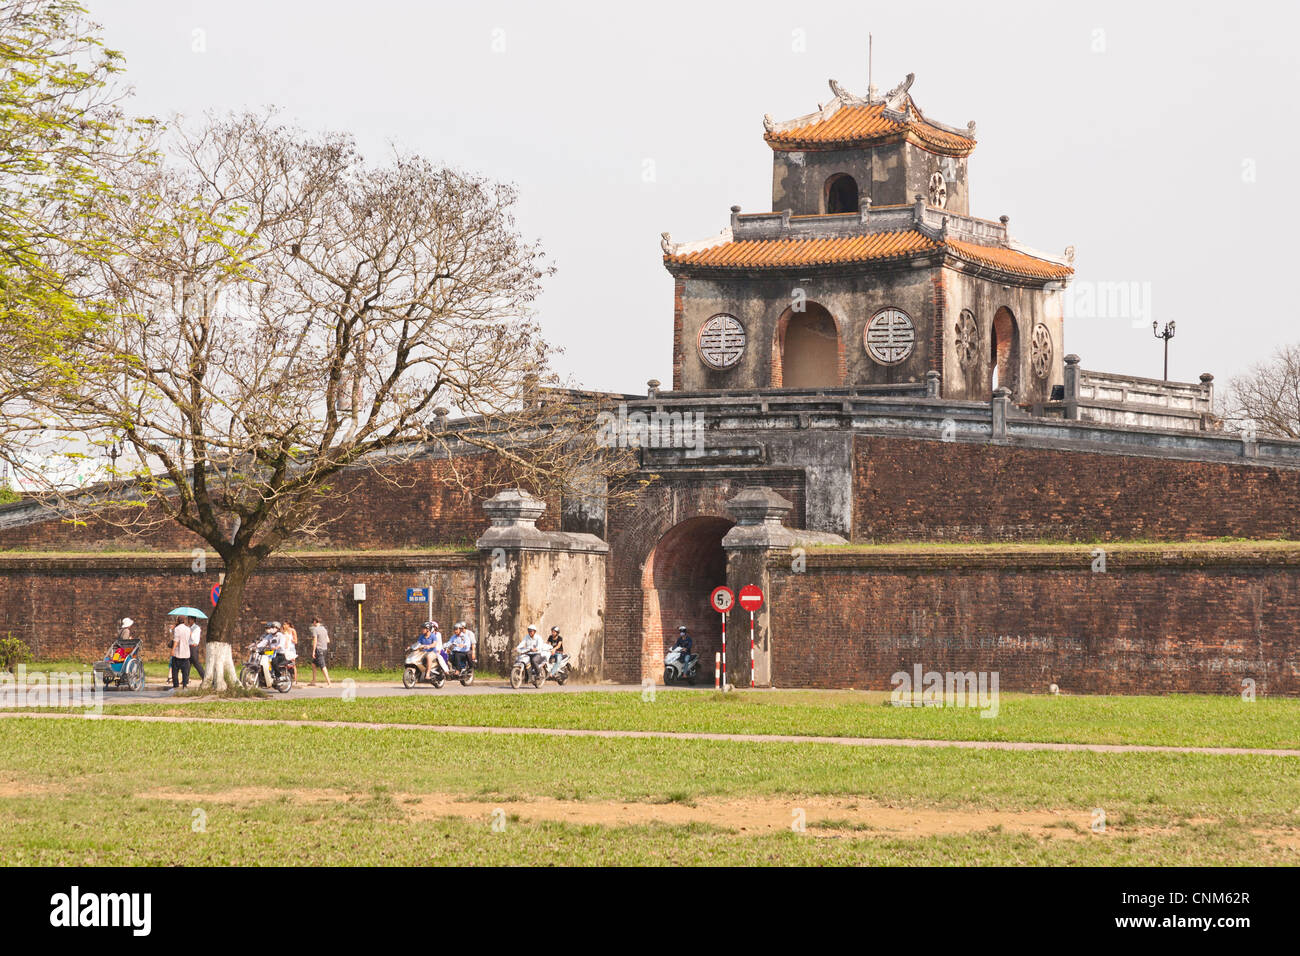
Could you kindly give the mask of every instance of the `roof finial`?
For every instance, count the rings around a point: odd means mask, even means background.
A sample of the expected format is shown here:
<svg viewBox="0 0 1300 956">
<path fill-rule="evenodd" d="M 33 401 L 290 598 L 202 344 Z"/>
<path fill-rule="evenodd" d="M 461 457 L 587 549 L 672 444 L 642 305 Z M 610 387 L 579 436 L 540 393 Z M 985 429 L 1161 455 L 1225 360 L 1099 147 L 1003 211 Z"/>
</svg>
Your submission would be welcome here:
<svg viewBox="0 0 1300 956">
<path fill-rule="evenodd" d="M 873 102 L 878 92 L 873 82 L 873 36 L 869 33 L 868 79 L 867 97 L 868 102 Z"/>
</svg>

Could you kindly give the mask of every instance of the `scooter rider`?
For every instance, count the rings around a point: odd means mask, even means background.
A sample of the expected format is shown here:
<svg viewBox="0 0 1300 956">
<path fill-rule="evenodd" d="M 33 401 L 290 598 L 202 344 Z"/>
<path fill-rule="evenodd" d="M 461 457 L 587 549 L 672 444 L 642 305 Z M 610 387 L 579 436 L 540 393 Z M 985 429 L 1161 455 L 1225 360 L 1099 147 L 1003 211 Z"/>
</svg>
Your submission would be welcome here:
<svg viewBox="0 0 1300 956">
<path fill-rule="evenodd" d="M 463 620 L 455 623 L 450 644 L 452 663 L 458 674 L 464 672 L 472 659 L 474 652 L 467 626 Z"/>
<path fill-rule="evenodd" d="M 256 643 L 255 648 L 258 653 L 259 662 L 267 688 L 272 687 L 274 683 L 271 671 L 271 661 L 281 646 L 280 627 L 280 622 L 265 622 L 265 630 L 260 640 Z M 269 647 L 273 652 L 270 656 L 259 653 Z"/>
<path fill-rule="evenodd" d="M 542 642 L 537 633 L 537 627 L 534 623 L 527 626 L 527 635 L 518 646 L 518 651 L 529 654 L 532 676 L 536 677 L 541 671 L 543 660 Z"/>
<path fill-rule="evenodd" d="M 416 646 L 423 652 L 422 661 L 424 668 L 424 676 L 426 680 L 431 679 L 431 672 L 434 665 L 434 659 L 441 650 L 440 636 L 434 630 L 434 622 L 427 622 L 421 626 L 419 635 L 416 640 Z"/>
<path fill-rule="evenodd" d="M 558 662 L 559 655 L 564 652 L 563 639 L 560 633 L 558 626 L 552 626 L 549 635 L 547 639 L 547 643 L 550 647 L 550 660 L 553 668 Z"/>
<path fill-rule="evenodd" d="M 686 627 L 682 625 L 678 627 L 678 636 L 676 642 L 670 650 L 670 652 L 681 649 L 683 657 L 683 663 L 687 663 L 691 655 L 693 641 Z"/>
</svg>

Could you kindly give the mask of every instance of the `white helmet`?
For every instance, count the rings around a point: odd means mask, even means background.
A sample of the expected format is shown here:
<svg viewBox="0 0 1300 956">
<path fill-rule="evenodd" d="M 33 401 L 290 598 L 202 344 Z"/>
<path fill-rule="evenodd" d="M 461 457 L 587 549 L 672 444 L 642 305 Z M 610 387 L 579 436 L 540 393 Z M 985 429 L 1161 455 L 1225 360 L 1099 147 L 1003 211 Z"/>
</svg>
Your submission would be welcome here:
<svg viewBox="0 0 1300 956">
<path fill-rule="evenodd" d="M 133 626 L 134 622 L 130 617 L 124 617 L 121 621 L 120 626 L 126 628 Z"/>
<path fill-rule="evenodd" d="M 529 624 L 527 628 L 528 631 L 537 631 L 538 629 L 537 625 L 533 624 Z"/>
</svg>

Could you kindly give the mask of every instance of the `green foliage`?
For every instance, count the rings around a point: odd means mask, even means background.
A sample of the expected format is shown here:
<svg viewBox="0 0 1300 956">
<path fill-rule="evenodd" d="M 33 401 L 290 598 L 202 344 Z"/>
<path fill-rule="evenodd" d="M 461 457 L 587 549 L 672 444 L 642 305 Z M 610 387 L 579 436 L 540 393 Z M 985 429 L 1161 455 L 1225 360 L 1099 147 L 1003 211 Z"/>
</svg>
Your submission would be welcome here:
<svg viewBox="0 0 1300 956">
<path fill-rule="evenodd" d="M 0 7 L 0 346 L 7 356 L 0 374 L 0 404 L 23 395 L 40 385 L 70 380 L 78 374 L 77 340 L 103 319 L 106 291 L 77 288 L 73 277 L 83 275 L 86 260 L 105 256 L 110 245 L 101 203 L 111 193 L 102 176 L 107 169 L 144 158 L 139 135 L 154 124 L 126 120 L 118 105 L 122 96 L 111 84 L 122 68 L 122 54 L 105 47 L 94 24 L 75 0 L 9 0 Z"/>
<path fill-rule="evenodd" d="M 12 672 L 20 664 L 28 664 L 32 662 L 33 655 L 28 645 L 20 639 L 15 638 L 10 634 L 0 640 L 0 670 Z"/>
</svg>

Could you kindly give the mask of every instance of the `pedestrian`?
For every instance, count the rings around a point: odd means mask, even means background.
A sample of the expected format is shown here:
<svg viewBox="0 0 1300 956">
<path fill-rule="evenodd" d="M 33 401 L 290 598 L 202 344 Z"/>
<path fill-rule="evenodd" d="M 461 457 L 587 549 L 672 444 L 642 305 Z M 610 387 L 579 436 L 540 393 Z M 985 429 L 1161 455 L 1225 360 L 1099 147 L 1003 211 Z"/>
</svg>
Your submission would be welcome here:
<svg viewBox="0 0 1300 956">
<path fill-rule="evenodd" d="M 312 650 L 311 657 L 312 677 L 309 686 L 316 686 L 316 670 L 318 666 L 325 678 L 326 686 L 332 686 L 327 668 L 327 661 L 330 638 L 327 630 L 318 617 L 314 617 L 310 631 L 312 639 Z"/>
<path fill-rule="evenodd" d="M 201 683 L 205 678 L 205 673 L 199 655 L 201 635 L 201 630 L 195 617 L 191 616 L 186 619 L 190 634 L 190 643 L 192 667 L 197 674 Z"/>
<path fill-rule="evenodd" d="M 171 681 L 174 689 L 178 686 L 178 676 L 180 679 L 180 687 L 187 688 L 190 673 L 191 659 L 190 628 L 182 621 L 178 621 L 172 632 L 170 670 Z"/>
<path fill-rule="evenodd" d="M 297 681 L 296 666 L 297 654 L 297 635 L 296 630 L 290 623 L 286 622 L 281 627 L 281 645 L 286 664 L 295 682 Z"/>
</svg>

